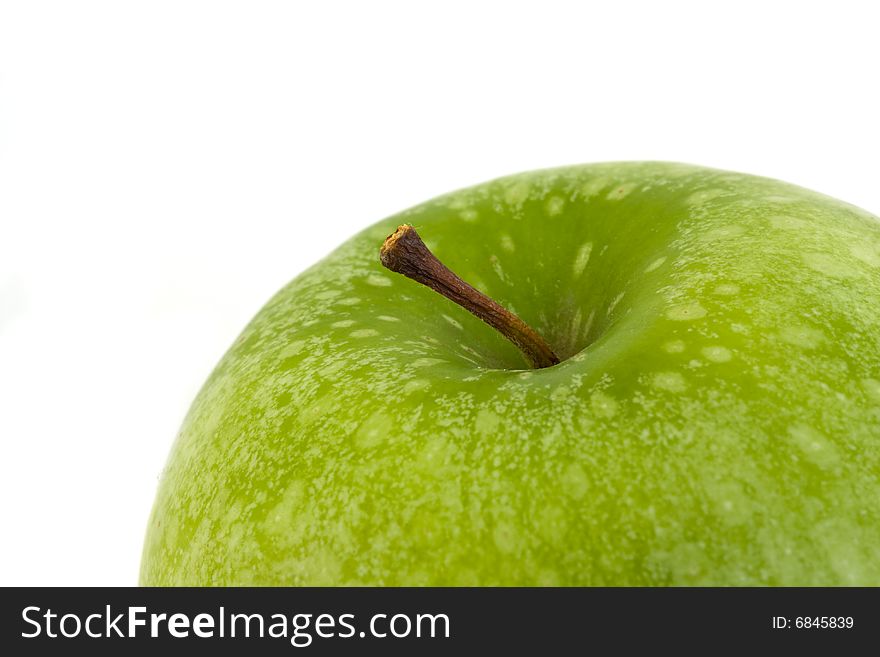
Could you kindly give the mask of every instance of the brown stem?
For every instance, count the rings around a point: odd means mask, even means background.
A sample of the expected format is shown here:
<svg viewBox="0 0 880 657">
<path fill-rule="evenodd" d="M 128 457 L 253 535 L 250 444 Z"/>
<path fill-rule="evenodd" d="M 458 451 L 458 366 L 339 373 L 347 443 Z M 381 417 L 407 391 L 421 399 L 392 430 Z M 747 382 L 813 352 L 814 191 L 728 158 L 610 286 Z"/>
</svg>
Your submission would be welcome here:
<svg viewBox="0 0 880 657">
<path fill-rule="evenodd" d="M 414 228 L 409 225 L 402 225 L 386 239 L 380 251 L 380 260 L 383 266 L 427 286 L 461 306 L 497 330 L 519 348 L 534 368 L 548 367 L 560 363 L 559 359 L 540 335 L 518 317 L 461 279 L 438 260 L 423 242 Z"/>
</svg>

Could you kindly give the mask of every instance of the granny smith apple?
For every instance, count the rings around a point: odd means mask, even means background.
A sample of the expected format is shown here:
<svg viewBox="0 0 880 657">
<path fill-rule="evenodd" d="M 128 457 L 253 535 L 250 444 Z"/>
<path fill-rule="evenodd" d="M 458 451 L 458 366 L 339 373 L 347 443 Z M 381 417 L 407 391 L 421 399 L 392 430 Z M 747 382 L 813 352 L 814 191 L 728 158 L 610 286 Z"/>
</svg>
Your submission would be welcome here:
<svg viewBox="0 0 880 657">
<path fill-rule="evenodd" d="M 141 570 L 144 585 L 880 585 L 880 220 L 864 211 L 811 191 L 769 179 L 679 164 L 647 162 L 576 166 L 511 176 L 437 198 L 367 228 L 281 290 L 242 332 L 199 393 L 172 448 L 149 523 Z M 560 363 L 539 363 L 470 310 L 381 265 L 378 248 L 401 226 L 412 226 L 443 265 L 541 337 Z"/>
</svg>

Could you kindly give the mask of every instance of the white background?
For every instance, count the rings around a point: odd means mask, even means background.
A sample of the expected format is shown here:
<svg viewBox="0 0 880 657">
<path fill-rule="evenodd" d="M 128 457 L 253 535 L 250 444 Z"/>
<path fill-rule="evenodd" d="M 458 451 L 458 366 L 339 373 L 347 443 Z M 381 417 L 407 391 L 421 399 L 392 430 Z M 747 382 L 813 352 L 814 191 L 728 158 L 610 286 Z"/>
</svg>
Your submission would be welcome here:
<svg viewBox="0 0 880 657">
<path fill-rule="evenodd" d="M 521 170 L 579 162 L 628 159 L 678 160 L 766 175 L 808 186 L 880 214 L 880 59 L 873 3 L 833 2 L 453 2 L 30 2 L 0 3 L 0 536 L 0 585 L 135 585 L 142 539 L 159 472 L 187 407 L 215 363 L 253 314 L 283 284 L 367 224 L 445 191 Z"/>
</svg>

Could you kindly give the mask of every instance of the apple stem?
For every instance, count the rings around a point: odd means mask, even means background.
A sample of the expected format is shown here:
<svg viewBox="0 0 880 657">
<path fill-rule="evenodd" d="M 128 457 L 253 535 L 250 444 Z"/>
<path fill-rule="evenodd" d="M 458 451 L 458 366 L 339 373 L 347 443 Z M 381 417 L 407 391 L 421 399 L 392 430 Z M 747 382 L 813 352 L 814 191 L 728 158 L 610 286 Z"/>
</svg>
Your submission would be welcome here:
<svg viewBox="0 0 880 657">
<path fill-rule="evenodd" d="M 411 225 L 402 225 L 386 239 L 380 250 L 380 260 L 382 265 L 428 287 L 461 306 L 494 328 L 519 348 L 534 368 L 538 369 L 558 364 L 560 360 L 541 336 L 517 316 L 461 279 L 434 256 Z"/>
</svg>

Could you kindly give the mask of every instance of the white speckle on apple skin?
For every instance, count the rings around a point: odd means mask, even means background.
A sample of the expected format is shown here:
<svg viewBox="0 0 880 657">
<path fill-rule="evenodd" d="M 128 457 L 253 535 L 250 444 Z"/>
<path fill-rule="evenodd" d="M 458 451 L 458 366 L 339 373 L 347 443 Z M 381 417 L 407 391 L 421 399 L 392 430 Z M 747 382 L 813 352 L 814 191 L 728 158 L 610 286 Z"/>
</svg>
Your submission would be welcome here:
<svg viewBox="0 0 880 657">
<path fill-rule="evenodd" d="M 520 209 L 528 198 L 531 190 L 531 185 L 528 180 L 523 179 L 514 181 L 504 194 L 504 201 L 515 209 Z"/>
<path fill-rule="evenodd" d="M 353 326 L 356 323 L 355 320 L 348 319 L 346 320 L 342 320 L 335 322 L 331 323 L 331 328 L 345 328 Z"/>
<path fill-rule="evenodd" d="M 701 352 L 705 358 L 714 363 L 724 363 L 729 362 L 733 357 L 733 355 L 729 348 L 717 345 L 711 345 L 703 348 Z"/>
<path fill-rule="evenodd" d="M 361 424 L 356 433 L 355 439 L 359 447 L 366 449 L 374 447 L 389 439 L 394 439 L 393 435 L 395 428 L 395 421 L 391 419 L 384 410 L 380 409 L 375 411 Z"/>
<path fill-rule="evenodd" d="M 491 435 L 496 431 L 501 422 L 501 418 L 497 414 L 490 410 L 485 408 L 478 411 L 474 424 L 474 429 L 477 434 L 486 435 Z"/>
<path fill-rule="evenodd" d="M 339 290 L 332 289 L 330 290 L 326 290 L 316 293 L 315 298 L 324 301 L 330 300 L 341 295 L 343 293 Z"/>
<path fill-rule="evenodd" d="M 611 178 L 600 176 L 589 178 L 578 190 L 577 190 L 584 200 L 584 201 L 588 201 L 602 192 L 606 188 L 612 184 Z"/>
<path fill-rule="evenodd" d="M 570 463 L 564 469 L 562 475 L 563 488 L 568 496 L 577 501 L 582 499 L 588 494 L 590 486 L 589 482 L 589 478 L 583 467 L 578 463 Z"/>
<path fill-rule="evenodd" d="M 812 227 L 811 222 L 802 218 L 785 215 L 774 215 L 769 217 L 769 221 L 772 227 L 781 230 L 791 230 L 801 232 L 808 231 L 812 231 Z"/>
<path fill-rule="evenodd" d="M 715 188 L 696 192 L 687 197 L 686 201 L 687 205 L 700 207 L 704 206 L 713 200 L 726 195 L 728 193 L 726 190 Z"/>
<path fill-rule="evenodd" d="M 835 446 L 817 430 L 804 423 L 799 423 L 788 428 L 788 433 L 791 438 L 800 449 L 806 459 L 823 469 L 837 466 L 840 461 L 840 456 Z"/>
<path fill-rule="evenodd" d="M 400 318 L 395 316 L 387 315 L 377 315 L 377 317 L 376 318 L 382 321 L 389 322 L 399 322 Z"/>
<path fill-rule="evenodd" d="M 496 255 L 492 255 L 489 259 L 491 264 L 492 269 L 495 274 L 499 280 L 503 283 L 508 283 L 500 259 Z"/>
<path fill-rule="evenodd" d="M 608 306 L 606 311 L 606 315 L 610 316 L 614 311 L 617 305 L 618 305 L 625 295 L 625 292 L 621 292 L 610 302 Z"/>
<path fill-rule="evenodd" d="M 617 414 L 619 407 L 618 402 L 611 396 L 601 391 L 595 391 L 590 398 L 590 404 L 593 411 L 597 416 L 605 418 L 612 418 Z"/>
<path fill-rule="evenodd" d="M 584 242 L 579 248 L 573 263 L 572 268 L 573 277 L 576 279 L 582 275 L 589 261 L 593 246 L 593 242 Z"/>
<path fill-rule="evenodd" d="M 593 308 L 588 316 L 586 322 L 584 322 L 583 326 L 580 332 L 581 344 L 585 343 L 589 335 L 594 323 L 596 312 Z M 582 357 L 586 357 L 585 355 Z"/>
<path fill-rule="evenodd" d="M 862 380 L 862 386 L 869 399 L 878 404 L 880 404 L 880 380 L 872 378 L 866 378 Z"/>
<path fill-rule="evenodd" d="M 546 203 L 546 214 L 550 217 L 555 217 L 561 214 L 565 206 L 565 200 L 557 196 L 551 196 Z"/>
<path fill-rule="evenodd" d="M 675 393 L 683 392 L 687 387 L 687 383 L 684 377 L 681 373 L 673 371 L 656 372 L 651 378 L 651 383 L 652 387 L 662 390 Z"/>
<path fill-rule="evenodd" d="M 404 395 L 430 388 L 430 381 L 426 379 L 413 379 L 406 382 L 402 389 Z"/>
<path fill-rule="evenodd" d="M 650 263 L 645 269 L 645 273 L 649 273 L 655 271 L 665 263 L 667 259 L 667 256 L 661 256 Z"/>
<path fill-rule="evenodd" d="M 820 346 L 826 339 L 822 331 L 805 325 L 793 325 L 782 327 L 779 334 L 780 339 L 787 344 L 806 349 L 814 349 Z"/>
<path fill-rule="evenodd" d="M 387 276 L 380 274 L 369 274 L 366 279 L 366 284 L 377 287 L 390 287 L 392 283 L 391 279 Z"/>
<path fill-rule="evenodd" d="M 568 397 L 572 394 L 572 388 L 567 385 L 560 385 L 555 387 L 552 391 L 549 398 L 555 401 L 559 401 L 564 399 Z"/>
<path fill-rule="evenodd" d="M 684 352 L 686 346 L 684 340 L 673 340 L 667 342 L 663 345 L 663 349 L 667 352 L 671 354 L 676 354 Z"/>
<path fill-rule="evenodd" d="M 873 244 L 855 243 L 850 245 L 851 254 L 860 261 L 874 268 L 880 268 L 880 241 Z"/>
<path fill-rule="evenodd" d="M 518 547 L 516 539 L 518 535 L 517 529 L 512 525 L 502 521 L 495 528 L 493 532 L 494 543 L 500 552 L 507 554 L 514 553 Z"/>
<path fill-rule="evenodd" d="M 734 240 L 742 236 L 747 232 L 744 226 L 735 224 L 718 226 L 700 235 L 698 239 L 704 242 L 710 243 L 730 240 Z"/>
<path fill-rule="evenodd" d="M 448 315 L 442 314 L 443 319 L 448 323 L 455 328 L 459 330 L 463 330 L 463 326 L 459 321 Z"/>
<path fill-rule="evenodd" d="M 863 270 L 856 266 L 848 264 L 845 260 L 841 259 L 840 254 L 834 254 L 822 252 L 812 252 L 803 254 L 803 258 L 808 267 L 835 279 L 853 279 L 863 276 Z"/>
<path fill-rule="evenodd" d="M 637 186 L 637 182 L 628 182 L 615 186 L 608 194 L 606 198 L 611 201 L 620 200 L 628 196 Z"/>
<path fill-rule="evenodd" d="M 714 291 L 715 294 L 721 296 L 734 296 L 740 293 L 740 288 L 738 285 L 730 283 L 723 283 L 715 286 Z"/>
<path fill-rule="evenodd" d="M 515 244 L 512 238 L 509 234 L 502 234 L 500 238 L 500 245 L 503 250 L 509 253 L 515 253 Z"/>
<path fill-rule="evenodd" d="M 283 359 L 297 356 L 302 351 L 306 344 L 306 340 L 297 340 L 290 342 L 284 347 L 280 353 L 280 358 Z"/>
<path fill-rule="evenodd" d="M 706 316 L 707 312 L 698 302 L 694 301 L 689 303 L 673 306 L 666 311 L 666 317 L 671 320 L 684 322 L 697 320 Z"/>
<path fill-rule="evenodd" d="M 417 358 L 408 364 L 412 368 L 421 368 L 428 367 L 444 363 L 447 361 L 437 358 L 424 357 L 420 358 Z"/>
</svg>

